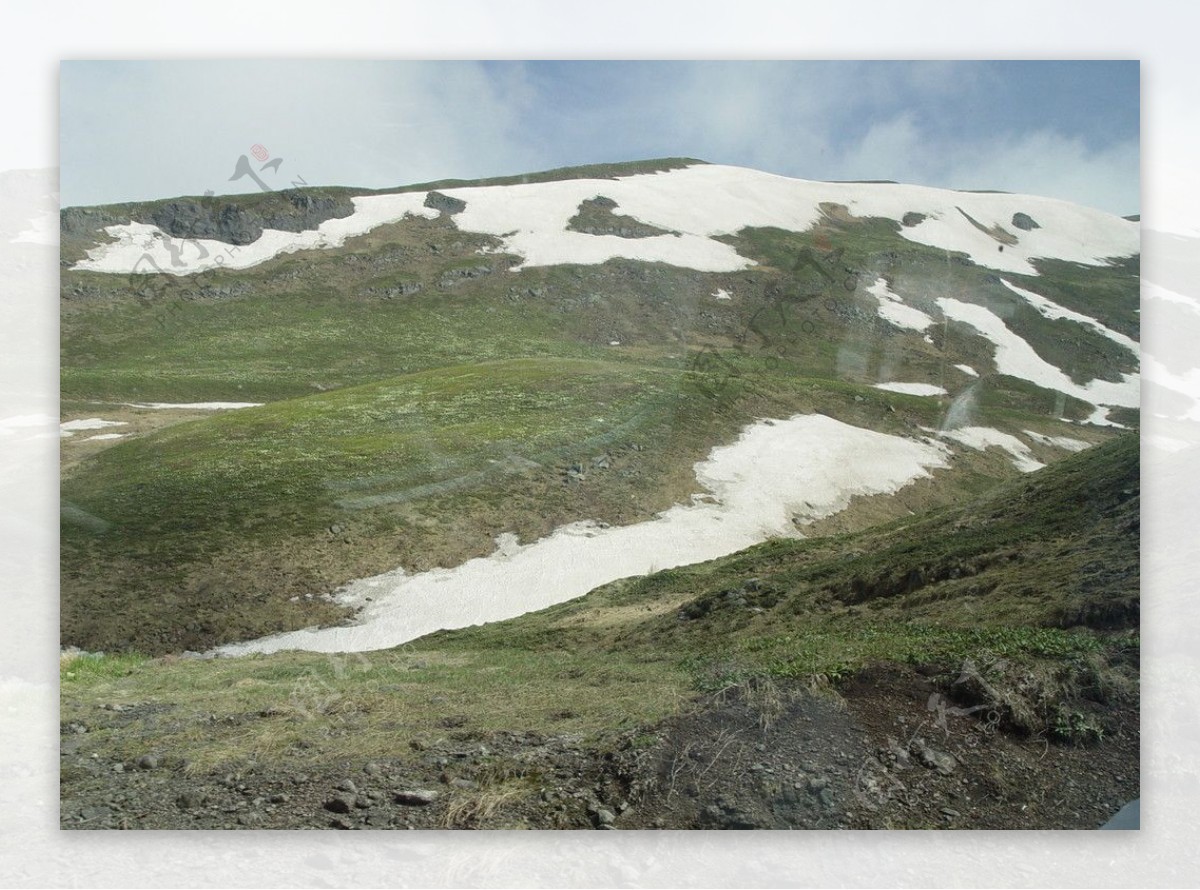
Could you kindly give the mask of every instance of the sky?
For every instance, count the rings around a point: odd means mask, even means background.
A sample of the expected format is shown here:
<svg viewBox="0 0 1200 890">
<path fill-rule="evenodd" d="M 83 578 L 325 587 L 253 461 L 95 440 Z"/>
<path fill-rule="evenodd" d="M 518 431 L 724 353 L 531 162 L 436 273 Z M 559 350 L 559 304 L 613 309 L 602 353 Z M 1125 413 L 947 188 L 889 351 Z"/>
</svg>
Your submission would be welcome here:
<svg viewBox="0 0 1200 890">
<path fill-rule="evenodd" d="M 949 188 L 990 189 L 1052 196 L 1123 215 L 1139 213 L 1139 64 L 1135 61 L 884 62 L 754 61 L 488 61 L 225 61 L 63 62 L 60 79 L 60 151 L 62 207 L 260 189 L 249 175 L 230 180 L 241 155 L 279 162 L 256 173 L 270 189 L 297 184 L 383 188 L 444 178 L 465 179 L 532 172 L 556 167 L 657 157 L 690 157 L 807 179 L 879 179 Z"/>
</svg>

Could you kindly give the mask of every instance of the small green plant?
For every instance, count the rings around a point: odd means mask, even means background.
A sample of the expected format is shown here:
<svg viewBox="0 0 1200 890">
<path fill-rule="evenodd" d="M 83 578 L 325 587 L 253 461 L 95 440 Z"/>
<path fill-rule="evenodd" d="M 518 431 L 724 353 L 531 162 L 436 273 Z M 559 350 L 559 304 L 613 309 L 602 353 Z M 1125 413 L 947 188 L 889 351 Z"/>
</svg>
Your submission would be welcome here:
<svg viewBox="0 0 1200 890">
<path fill-rule="evenodd" d="M 1095 718 L 1080 711 L 1068 709 L 1060 706 L 1056 711 L 1051 726 L 1051 733 L 1054 738 L 1060 741 L 1077 745 L 1090 745 L 1103 741 L 1104 729 Z"/>
</svg>

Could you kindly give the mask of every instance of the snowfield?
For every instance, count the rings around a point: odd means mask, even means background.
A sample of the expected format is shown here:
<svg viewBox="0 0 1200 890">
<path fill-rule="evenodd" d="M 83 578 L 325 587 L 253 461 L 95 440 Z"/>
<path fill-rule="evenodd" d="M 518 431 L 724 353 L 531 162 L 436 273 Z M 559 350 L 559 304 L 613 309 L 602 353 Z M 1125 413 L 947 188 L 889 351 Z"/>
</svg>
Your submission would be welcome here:
<svg viewBox="0 0 1200 890">
<path fill-rule="evenodd" d="M 890 493 L 948 463 L 946 447 L 853 427 L 822 415 L 803 415 L 780 421 L 766 420 L 746 428 L 736 443 L 714 449 L 707 460 L 695 466 L 697 480 L 709 494 L 693 496 L 692 504 L 675 506 L 649 521 L 622 527 L 604 527 L 588 522 L 573 523 L 534 543 L 521 546 L 510 534 L 499 537 L 495 554 L 453 567 L 408 576 L 402 569 L 350 583 L 337 597 L 340 603 L 361 608 L 356 625 L 287 633 L 220 648 L 218 654 L 236 655 L 292 649 L 319 651 L 367 651 L 395 646 L 439 629 L 461 627 L 509 618 L 578 597 L 607 582 L 727 555 L 774 536 L 799 537 L 796 526 L 843 510 L 855 495 Z"/>
<path fill-rule="evenodd" d="M 882 217 L 899 221 L 910 211 L 925 216 L 918 224 L 901 228 L 900 234 L 909 240 L 949 251 L 962 251 L 978 264 L 1003 272 L 1037 275 L 1030 258 L 1045 257 L 1096 265 L 1111 257 L 1135 255 L 1139 249 L 1139 225 L 1107 213 L 1048 198 L 1025 195 L 962 192 L 912 185 L 816 182 L 723 165 L 698 165 L 670 171 L 604 180 L 577 179 L 553 182 L 444 189 L 442 193 L 466 202 L 467 208 L 453 217 L 460 230 L 497 236 L 504 251 L 524 257 L 523 265 L 598 264 L 617 257 L 658 262 L 709 272 L 733 272 L 753 264 L 713 236 L 734 234 L 746 226 L 772 226 L 798 232 L 809 230 L 823 215 L 822 204 L 841 204 L 857 217 Z M 342 246 L 347 239 L 411 215 L 434 219 L 440 212 L 423 206 L 426 192 L 354 197 L 354 213 L 300 233 L 266 230 L 255 243 L 238 247 L 205 238 L 184 243 L 181 266 L 173 266 L 163 231 L 141 222 L 106 228 L 114 242 L 94 249 L 73 268 L 104 272 L 189 274 L 217 267 L 245 269 L 287 252 Z M 614 213 L 676 233 L 633 239 L 566 230 L 581 202 L 602 195 L 618 203 Z M 1030 215 L 1041 227 L 1030 231 L 1014 230 L 1011 217 L 1019 211 Z M 1012 243 L 1005 244 L 983 229 L 993 230 Z"/>
</svg>

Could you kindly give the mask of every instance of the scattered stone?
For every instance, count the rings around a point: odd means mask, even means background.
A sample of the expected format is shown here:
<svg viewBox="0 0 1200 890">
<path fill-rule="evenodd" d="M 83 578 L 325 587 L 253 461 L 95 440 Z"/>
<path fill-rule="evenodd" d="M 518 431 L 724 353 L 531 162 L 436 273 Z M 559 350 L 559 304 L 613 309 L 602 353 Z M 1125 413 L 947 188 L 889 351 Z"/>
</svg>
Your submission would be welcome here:
<svg viewBox="0 0 1200 890">
<path fill-rule="evenodd" d="M 160 760 L 156 755 L 146 754 L 138 758 L 137 764 L 138 768 L 145 770 L 152 770 L 157 769 L 160 765 Z"/>
<path fill-rule="evenodd" d="M 278 804 L 287 803 L 290 799 L 289 795 L 285 793 L 277 793 L 272 795 L 269 799 L 270 803 Z"/>
<path fill-rule="evenodd" d="M 913 744 L 913 751 L 921 763 L 928 768 L 936 770 L 939 774 L 948 776 L 956 769 L 958 762 L 954 755 L 947 752 L 939 751 L 930 747 L 922 740 L 918 739 Z"/>
<path fill-rule="evenodd" d="M 347 778 L 337 785 L 338 790 L 347 792 L 355 795 L 358 791 L 358 788 L 351 779 Z"/>
<path fill-rule="evenodd" d="M 203 795 L 196 791 L 186 791 L 179 795 L 176 800 L 177 805 L 182 809 L 193 809 L 202 806 L 205 801 Z"/>
<path fill-rule="evenodd" d="M 376 776 L 380 775 L 383 771 L 381 766 L 377 763 L 373 762 L 368 762 L 363 768 L 363 770 L 367 775 Z"/>
</svg>

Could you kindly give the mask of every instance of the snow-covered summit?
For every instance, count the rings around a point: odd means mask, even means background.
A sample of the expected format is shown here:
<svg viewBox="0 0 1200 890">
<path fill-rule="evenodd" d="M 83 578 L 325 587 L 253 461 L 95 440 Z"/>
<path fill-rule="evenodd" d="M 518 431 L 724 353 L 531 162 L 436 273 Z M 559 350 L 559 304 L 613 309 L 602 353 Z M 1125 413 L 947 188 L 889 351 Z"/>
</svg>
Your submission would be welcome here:
<svg viewBox="0 0 1200 890">
<path fill-rule="evenodd" d="M 1108 213 L 1050 198 L 1016 194 L 963 192 L 920 186 L 883 183 L 834 183 L 795 179 L 745 168 L 719 165 L 697 165 L 673 170 L 608 179 L 582 179 L 441 189 L 441 193 L 467 205 L 453 219 L 461 230 L 497 236 L 504 251 L 523 257 L 522 265 L 596 264 L 615 258 L 654 261 L 709 272 L 732 272 L 754 265 L 730 245 L 713 239 L 751 227 L 775 227 L 800 232 L 810 229 L 828 212 L 845 212 L 855 217 L 883 217 L 901 223 L 900 235 L 914 242 L 967 254 L 976 264 L 1010 274 L 1036 274 L 1031 258 L 1053 258 L 1092 265 L 1139 252 L 1139 225 Z M 189 240 L 182 249 L 156 226 L 136 222 L 106 228 L 114 242 L 93 249 L 74 269 L 119 273 L 167 271 L 176 274 L 190 274 L 218 267 L 243 270 L 286 252 L 342 246 L 346 240 L 409 216 L 436 217 L 441 211 L 425 206 L 426 192 L 355 196 L 353 214 L 298 233 L 268 229 L 252 244 L 234 247 L 216 240 Z M 584 233 L 566 227 L 582 202 L 602 196 L 615 203 L 614 214 L 665 230 L 665 234 L 636 238 Z"/>
</svg>

